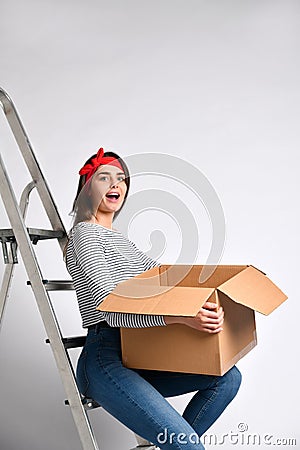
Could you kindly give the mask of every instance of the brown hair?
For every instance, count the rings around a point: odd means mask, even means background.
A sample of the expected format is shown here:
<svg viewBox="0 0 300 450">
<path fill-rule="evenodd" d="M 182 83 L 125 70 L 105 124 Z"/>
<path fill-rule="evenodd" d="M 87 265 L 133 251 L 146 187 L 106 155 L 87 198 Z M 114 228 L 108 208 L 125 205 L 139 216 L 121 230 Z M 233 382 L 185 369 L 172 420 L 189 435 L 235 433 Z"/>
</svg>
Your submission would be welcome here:
<svg viewBox="0 0 300 450">
<path fill-rule="evenodd" d="M 86 175 L 80 175 L 77 191 L 70 214 L 74 216 L 73 224 L 71 230 L 76 224 L 80 222 L 91 218 L 92 204 L 92 200 L 88 193 L 89 185 L 89 181 L 86 185 Z M 103 156 L 107 156 L 117 158 L 123 168 L 125 175 L 125 181 L 127 188 L 125 195 L 124 200 L 120 209 L 114 213 L 113 222 L 119 214 L 123 207 L 127 198 L 129 190 L 130 184 L 130 176 L 128 168 L 124 160 L 115 153 L 108 151 L 110 152 L 105 152 Z M 96 157 L 96 154 L 94 154 L 86 161 L 84 165 L 90 164 L 92 159 Z M 66 251 L 67 247 L 69 238 L 63 252 L 65 259 Z"/>
</svg>

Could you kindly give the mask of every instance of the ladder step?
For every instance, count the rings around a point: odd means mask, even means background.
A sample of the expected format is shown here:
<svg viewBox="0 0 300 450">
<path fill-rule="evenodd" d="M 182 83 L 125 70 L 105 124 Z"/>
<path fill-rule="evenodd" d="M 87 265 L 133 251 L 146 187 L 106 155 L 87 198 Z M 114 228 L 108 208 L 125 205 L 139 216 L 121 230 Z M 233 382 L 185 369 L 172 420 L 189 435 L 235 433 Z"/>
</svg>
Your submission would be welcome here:
<svg viewBox="0 0 300 450">
<path fill-rule="evenodd" d="M 7 243 L 9 243 L 11 247 L 12 257 L 13 263 L 16 264 L 18 263 L 17 254 L 17 245 L 14 233 L 12 229 L 0 229 L 0 241 L 2 245 L 2 249 L 4 261 L 5 264 L 9 264 L 9 260 L 7 247 Z M 65 237 L 66 233 L 62 230 L 48 230 L 31 228 L 27 228 L 28 233 L 33 244 L 37 244 L 39 240 L 56 239 L 60 239 Z"/>
<path fill-rule="evenodd" d="M 141 445 L 137 445 L 139 446 L 135 447 L 132 449 L 130 450 L 156 450 L 159 448 L 154 445 L 152 445 L 149 443 L 150 444 Z"/>
<path fill-rule="evenodd" d="M 67 337 L 62 339 L 64 345 L 66 349 L 82 347 L 85 345 L 86 337 L 86 336 L 76 336 L 74 337 Z"/>
<path fill-rule="evenodd" d="M 43 282 L 47 291 L 59 291 L 74 290 L 73 280 L 48 280 L 44 279 Z M 27 285 L 31 285 L 31 281 L 27 281 Z"/>
<path fill-rule="evenodd" d="M 90 398 L 85 397 L 83 398 L 82 399 L 82 404 L 83 404 L 85 409 L 88 410 L 95 409 L 101 407 L 101 405 L 94 400 Z M 69 401 L 67 400 L 64 401 L 65 405 L 69 406 Z"/>
<path fill-rule="evenodd" d="M 86 336 L 75 336 L 73 337 L 66 337 L 62 338 L 62 341 L 66 350 L 67 349 L 82 347 L 84 346 L 86 340 Z M 50 340 L 48 337 L 46 340 L 47 345 L 48 344 L 50 344 Z"/>
<path fill-rule="evenodd" d="M 27 228 L 28 233 L 33 243 L 34 244 L 35 244 L 40 240 L 53 239 L 62 238 L 65 236 L 65 232 L 62 230 L 50 230 L 31 228 Z M 0 229 L 0 240 L 3 242 L 15 242 L 15 238 L 14 233 L 12 229 Z"/>
</svg>

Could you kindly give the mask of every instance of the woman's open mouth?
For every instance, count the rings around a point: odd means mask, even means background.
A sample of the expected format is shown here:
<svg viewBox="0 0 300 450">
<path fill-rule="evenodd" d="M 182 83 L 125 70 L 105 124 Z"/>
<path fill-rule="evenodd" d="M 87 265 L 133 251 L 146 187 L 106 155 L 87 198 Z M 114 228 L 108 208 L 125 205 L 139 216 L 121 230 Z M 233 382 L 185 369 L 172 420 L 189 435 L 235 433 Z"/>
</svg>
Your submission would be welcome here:
<svg viewBox="0 0 300 450">
<path fill-rule="evenodd" d="M 106 193 L 106 198 L 111 202 L 115 203 L 119 201 L 118 200 L 120 196 L 120 194 L 116 193 L 108 193 L 107 195 Z"/>
</svg>

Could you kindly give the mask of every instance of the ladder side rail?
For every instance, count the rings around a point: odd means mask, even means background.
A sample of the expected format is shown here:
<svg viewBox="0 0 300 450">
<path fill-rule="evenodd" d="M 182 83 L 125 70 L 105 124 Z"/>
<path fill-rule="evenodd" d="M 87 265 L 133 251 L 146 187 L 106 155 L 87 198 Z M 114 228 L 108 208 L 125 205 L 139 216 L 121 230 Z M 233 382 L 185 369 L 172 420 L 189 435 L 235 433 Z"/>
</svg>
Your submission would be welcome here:
<svg viewBox="0 0 300 450">
<path fill-rule="evenodd" d="M 1 331 L 1 326 L 4 313 L 5 306 L 8 299 L 11 283 L 13 276 L 15 265 L 12 259 L 12 253 L 10 249 L 9 256 L 9 263 L 5 265 L 5 268 L 2 281 L 0 293 L 0 329 Z M 29 201 L 29 196 L 32 190 L 35 186 L 35 183 L 32 181 L 25 187 L 21 195 L 19 206 L 21 215 L 25 220 L 28 205 Z"/>
<path fill-rule="evenodd" d="M 13 102 L 6 92 L 0 87 L 0 102 L 12 132 L 20 150 L 29 171 L 35 183 L 38 192 L 50 222 L 54 230 L 64 230 L 64 237 L 58 239 L 61 249 L 63 249 L 67 241 L 66 236 L 66 231 L 47 183 L 44 177 L 34 153 L 30 142 Z"/>
<path fill-rule="evenodd" d="M 81 400 L 71 363 L 63 345 L 62 338 L 58 323 L 47 292 L 43 283 L 40 269 L 26 228 L 12 187 L 0 154 L 0 191 L 4 205 L 17 241 L 18 245 L 37 303 L 50 343 L 54 356 L 69 402 L 75 423 L 77 427 L 82 444 L 84 450 L 99 450 L 93 434 L 88 418 Z"/>
<path fill-rule="evenodd" d="M 5 91 L 0 88 L 0 102 L 12 132 L 33 180 L 24 188 L 18 209 L 17 203 L 0 155 L 0 189 L 7 212 L 11 210 L 6 207 L 13 204 L 16 208 L 8 215 L 13 229 L 18 225 L 18 232 L 14 233 L 19 246 L 23 260 L 30 261 L 29 268 L 25 265 L 40 312 L 63 383 L 84 450 L 98 450 L 88 418 L 81 400 L 71 363 L 62 341 L 62 336 L 47 292 L 42 281 L 42 277 L 24 222 L 30 193 L 32 189 L 36 187 L 50 222 L 54 230 L 60 230 L 64 231 L 64 237 L 58 239 L 62 251 L 66 243 L 66 231 L 51 193 L 34 153 L 30 142 L 13 102 Z M 14 270 L 14 264 L 12 260 L 10 250 L 9 259 L 10 263 L 6 265 L 0 292 L 0 329 L 2 321 L 5 305 L 9 295 L 9 291 Z M 151 450 L 157 448 L 147 441 L 136 435 L 138 447 Z M 9 185 L 9 193 L 4 187 L 4 181 Z M 4 202 L 4 196 L 8 200 Z M 12 216 L 16 216 L 16 220 Z"/>
</svg>

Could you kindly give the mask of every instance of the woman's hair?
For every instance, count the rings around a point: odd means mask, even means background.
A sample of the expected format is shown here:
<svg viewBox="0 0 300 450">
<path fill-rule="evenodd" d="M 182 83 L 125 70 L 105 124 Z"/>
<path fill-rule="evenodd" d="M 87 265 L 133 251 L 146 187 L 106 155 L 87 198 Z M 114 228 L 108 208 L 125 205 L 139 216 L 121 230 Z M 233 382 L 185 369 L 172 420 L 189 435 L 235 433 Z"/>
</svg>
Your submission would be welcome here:
<svg viewBox="0 0 300 450">
<path fill-rule="evenodd" d="M 90 220 L 92 218 L 94 206 L 92 197 L 89 195 L 90 189 L 90 184 L 92 181 L 92 177 L 86 184 L 86 179 L 87 175 L 81 175 L 79 181 L 76 195 L 73 204 L 71 213 L 69 214 L 73 216 L 73 221 L 72 228 L 78 223 L 82 221 Z M 105 152 L 103 156 L 113 157 L 117 159 L 121 165 L 124 171 L 125 175 L 125 181 L 127 188 L 123 202 L 120 209 L 114 213 L 113 222 L 117 216 L 118 216 L 124 205 L 126 201 L 128 195 L 130 184 L 130 176 L 128 168 L 124 160 L 115 153 L 108 151 L 110 152 Z M 94 154 L 86 161 L 84 165 L 91 163 L 91 160 L 97 156 L 97 154 Z M 67 243 L 64 250 L 64 255 L 65 257 Z"/>
</svg>

